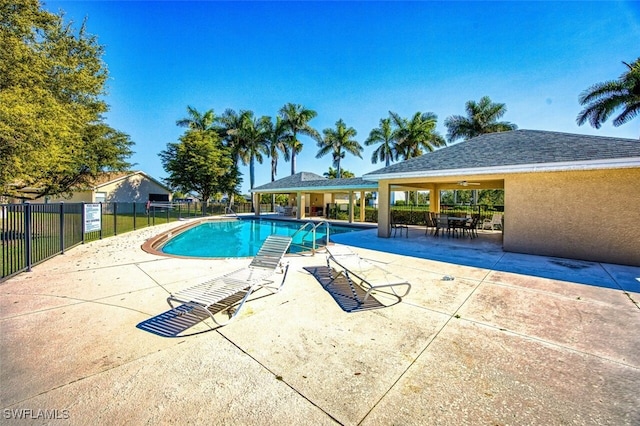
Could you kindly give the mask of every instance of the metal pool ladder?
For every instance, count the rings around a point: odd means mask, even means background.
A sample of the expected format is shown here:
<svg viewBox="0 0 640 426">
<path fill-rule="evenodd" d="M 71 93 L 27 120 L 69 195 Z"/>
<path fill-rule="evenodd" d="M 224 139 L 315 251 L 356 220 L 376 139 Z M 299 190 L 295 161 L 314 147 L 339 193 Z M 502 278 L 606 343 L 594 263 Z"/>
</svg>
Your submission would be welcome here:
<svg viewBox="0 0 640 426">
<path fill-rule="evenodd" d="M 312 251 L 312 255 L 316 255 L 315 254 L 317 247 L 316 230 L 323 224 L 326 228 L 326 240 L 327 244 L 329 243 L 330 231 L 331 224 L 327 221 L 322 221 L 317 224 L 313 222 L 307 222 L 300 227 L 292 236 L 293 240 L 297 234 L 301 233 L 306 230 L 306 231 L 302 236 L 300 245 L 304 247 L 304 242 L 306 237 L 311 233 L 312 237 L 312 245 L 311 249 Z"/>
</svg>

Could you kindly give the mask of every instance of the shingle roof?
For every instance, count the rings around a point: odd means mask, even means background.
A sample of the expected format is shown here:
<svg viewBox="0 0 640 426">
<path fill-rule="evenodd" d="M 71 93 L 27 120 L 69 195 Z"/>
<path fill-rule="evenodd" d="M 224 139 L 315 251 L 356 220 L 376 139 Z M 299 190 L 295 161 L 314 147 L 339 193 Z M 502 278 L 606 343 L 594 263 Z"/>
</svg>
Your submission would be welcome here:
<svg viewBox="0 0 640 426">
<path fill-rule="evenodd" d="M 630 159 L 640 160 L 640 140 L 532 130 L 517 130 L 513 131 L 487 134 L 428 153 L 424 155 L 365 174 L 364 178 L 377 178 L 381 175 L 388 175 L 451 170 L 464 170 L 490 168 L 505 168 L 505 166 L 534 165 L 558 163 L 582 163 L 597 160 Z"/>
<path fill-rule="evenodd" d="M 168 186 L 157 180 L 146 173 L 142 171 L 125 171 L 123 172 L 104 172 L 98 175 L 90 184 L 95 188 L 99 188 L 108 184 L 110 184 L 120 180 L 123 180 L 129 177 L 134 175 L 139 174 L 143 176 L 153 182 L 169 191 L 172 191 Z"/>
<path fill-rule="evenodd" d="M 334 190 L 377 189 L 377 184 L 373 182 L 358 178 L 329 179 L 310 172 L 301 172 L 254 188 L 251 192 L 271 192 L 275 191 L 292 192 L 299 190 Z"/>
</svg>

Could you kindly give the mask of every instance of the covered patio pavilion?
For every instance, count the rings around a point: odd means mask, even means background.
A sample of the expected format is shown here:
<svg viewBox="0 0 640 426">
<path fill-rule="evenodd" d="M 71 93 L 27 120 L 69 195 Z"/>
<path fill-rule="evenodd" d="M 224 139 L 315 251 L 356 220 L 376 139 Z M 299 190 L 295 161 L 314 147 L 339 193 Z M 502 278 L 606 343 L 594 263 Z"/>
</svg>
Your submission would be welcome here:
<svg viewBox="0 0 640 426">
<path fill-rule="evenodd" d="M 440 191 L 455 189 L 504 189 L 503 251 L 636 266 L 640 266 L 640 212 L 637 206 L 640 199 L 640 143 L 636 140 L 533 130 L 513 131 L 487 134 L 366 174 L 362 178 L 346 179 L 327 179 L 312 173 L 303 172 L 252 189 L 255 206 L 261 194 L 289 194 L 290 205 L 297 205 L 296 219 L 303 219 L 316 208 L 334 202 L 336 193 L 348 194 L 349 222 L 354 222 L 355 193 L 360 193 L 360 221 L 364 221 L 365 191 L 377 192 L 378 210 L 378 237 L 387 238 L 391 235 L 391 192 L 407 190 L 430 190 L 430 211 L 438 212 L 440 208 Z"/>
<path fill-rule="evenodd" d="M 337 204 L 337 194 L 343 194 L 347 197 L 347 201 L 339 204 L 347 207 L 348 222 L 353 223 L 356 219 L 360 222 L 365 222 L 365 192 L 377 192 L 378 184 L 372 181 L 366 181 L 360 178 L 329 179 L 310 172 L 300 172 L 293 175 L 262 185 L 251 190 L 252 195 L 256 209 L 255 215 L 260 216 L 260 196 L 264 194 L 288 194 L 288 207 L 292 208 L 292 213 L 298 220 L 313 217 L 327 217 L 327 205 Z M 359 218 L 354 217 L 355 213 L 356 198 L 359 198 L 359 205 L 360 209 Z"/>
<path fill-rule="evenodd" d="M 638 204 L 640 193 L 640 143 L 636 140 L 529 130 L 517 131 L 486 134 L 364 175 L 363 179 L 378 182 L 378 236 L 385 238 L 390 234 L 390 193 L 401 188 L 409 188 L 430 190 L 432 211 L 438 211 L 440 189 L 504 189 L 503 249 L 506 251 L 639 266 L 640 260 L 640 211 Z"/>
</svg>

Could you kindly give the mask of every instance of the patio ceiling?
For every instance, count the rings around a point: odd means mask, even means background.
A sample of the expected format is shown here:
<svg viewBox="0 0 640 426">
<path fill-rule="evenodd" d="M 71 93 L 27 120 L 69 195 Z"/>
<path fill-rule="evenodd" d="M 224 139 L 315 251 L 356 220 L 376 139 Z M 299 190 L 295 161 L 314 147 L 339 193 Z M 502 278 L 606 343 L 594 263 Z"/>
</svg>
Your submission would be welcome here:
<svg viewBox="0 0 640 426">
<path fill-rule="evenodd" d="M 417 191 L 456 190 L 476 190 L 499 189 L 504 189 L 504 181 L 503 177 L 494 175 L 485 177 L 469 176 L 462 175 L 457 177 L 443 177 L 439 178 L 431 177 L 425 177 L 424 180 L 407 179 L 400 182 L 394 180 L 391 186 L 391 191 Z"/>
</svg>

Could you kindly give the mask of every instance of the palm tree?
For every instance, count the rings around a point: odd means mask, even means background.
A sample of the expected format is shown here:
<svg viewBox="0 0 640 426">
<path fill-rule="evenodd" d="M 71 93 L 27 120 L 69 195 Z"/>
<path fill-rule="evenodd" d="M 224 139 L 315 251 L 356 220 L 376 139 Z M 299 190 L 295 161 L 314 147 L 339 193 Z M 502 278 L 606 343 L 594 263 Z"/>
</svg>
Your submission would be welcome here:
<svg viewBox="0 0 640 426">
<path fill-rule="evenodd" d="M 187 106 L 188 117 L 176 121 L 176 125 L 180 127 L 186 127 L 192 130 L 205 131 L 212 130 L 216 119 L 213 109 L 210 109 L 203 114 L 198 111 L 194 108 L 190 106 Z"/>
<path fill-rule="evenodd" d="M 400 117 L 397 113 L 389 112 L 391 119 L 397 127 L 396 134 L 397 145 L 396 146 L 396 153 L 397 157 L 401 157 L 405 160 L 422 155 L 425 152 L 422 150 L 433 151 L 438 147 L 446 146 L 445 141 L 439 133 L 435 130 L 437 122 L 437 117 L 434 113 L 428 112 L 422 113 L 417 111 L 410 121 Z"/>
<path fill-rule="evenodd" d="M 277 116 L 275 123 L 270 120 L 265 123 L 266 138 L 268 145 L 268 155 L 271 159 L 271 182 L 275 181 L 277 170 L 278 161 L 281 153 L 283 154 L 285 161 L 289 161 L 290 155 L 290 150 L 289 152 L 292 137 L 281 117 Z"/>
<path fill-rule="evenodd" d="M 336 179 L 337 177 L 337 170 L 330 166 L 328 170 L 328 171 L 323 173 L 323 176 L 329 179 Z M 341 173 L 341 177 L 344 178 L 354 178 L 355 176 L 356 175 L 352 172 L 342 168 Z"/>
<path fill-rule="evenodd" d="M 240 128 L 238 130 L 238 155 L 243 164 L 249 165 L 250 183 L 250 189 L 254 189 L 255 179 L 255 162 L 263 163 L 263 155 L 268 155 L 268 145 L 266 127 L 266 123 L 270 121 L 270 117 L 264 117 L 259 118 L 255 117 L 252 111 L 242 111 L 240 115 L 242 119 Z"/>
<path fill-rule="evenodd" d="M 265 123 L 266 139 L 268 146 L 268 155 L 271 159 L 271 182 L 276 180 L 278 160 L 281 152 L 283 154 L 285 161 L 288 161 L 290 157 L 290 153 L 289 148 L 292 137 L 281 118 L 277 115 L 275 123 L 270 119 Z M 272 211 L 275 206 L 275 194 L 272 194 Z"/>
<path fill-rule="evenodd" d="M 239 132 L 243 122 L 242 111 L 241 114 L 236 113 L 233 109 L 226 109 L 222 115 L 216 120 L 221 124 L 217 129 L 221 137 L 225 142 L 226 146 L 230 148 L 234 157 L 234 164 L 238 163 Z"/>
<path fill-rule="evenodd" d="M 466 104 L 467 117 L 456 115 L 447 118 L 444 123 L 448 130 L 447 135 L 447 141 L 452 142 L 460 138 L 469 139 L 484 134 L 498 132 L 517 130 L 517 125 L 509 122 L 497 122 L 507 111 L 505 104 L 497 103 L 493 103 L 488 96 L 483 96 L 478 103 L 470 100 Z"/>
<path fill-rule="evenodd" d="M 291 151 L 291 175 L 296 174 L 296 154 L 301 152 L 303 145 L 297 138 L 298 133 L 312 137 L 316 141 L 320 140 L 320 136 L 316 130 L 309 126 L 308 122 L 318 115 L 315 111 L 305 108 L 301 105 L 297 104 L 288 103 L 281 108 L 279 113 L 287 129 L 292 132 L 292 137 L 289 143 Z"/>
<path fill-rule="evenodd" d="M 319 150 L 315 158 L 320 158 L 331 152 L 333 159 L 333 163 L 336 167 L 337 178 L 341 178 L 340 167 L 341 159 L 345 157 L 345 153 L 347 152 L 362 158 L 361 155 L 363 148 L 354 138 L 357 133 L 353 127 L 348 128 L 341 118 L 335 123 L 336 129 L 327 128 L 323 130 L 324 138 L 318 144 Z"/>
<path fill-rule="evenodd" d="M 239 114 L 232 109 L 226 109 L 222 115 L 216 121 L 221 124 L 216 129 L 221 137 L 225 142 L 225 144 L 230 150 L 233 163 L 233 171 L 235 174 L 237 183 L 240 184 L 242 180 L 240 177 L 239 166 L 238 167 L 241 143 L 240 142 L 240 128 L 242 127 L 243 119 L 243 114 L 248 113 L 245 111 Z M 234 205 L 234 192 L 230 190 L 229 197 L 229 204 Z"/>
<path fill-rule="evenodd" d="M 380 124 L 378 128 L 373 129 L 364 143 L 368 146 L 375 144 L 381 144 L 373 151 L 371 159 L 372 163 L 375 164 L 380 160 L 385 162 L 385 167 L 389 166 L 391 161 L 397 159 L 397 148 L 396 141 L 397 133 L 392 129 L 391 118 L 380 119 Z"/>
<path fill-rule="evenodd" d="M 635 62 L 630 65 L 624 62 L 622 63 L 627 66 L 628 71 L 621 75 L 617 81 L 609 81 L 595 84 L 580 94 L 579 101 L 581 105 L 585 107 L 579 114 L 576 120 L 578 125 L 583 125 L 587 120 L 596 130 L 603 124 L 615 110 L 622 108 L 622 112 L 613 120 L 613 125 L 617 127 L 629 121 L 637 116 L 640 112 L 640 57 Z"/>
</svg>

